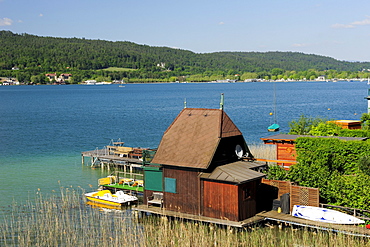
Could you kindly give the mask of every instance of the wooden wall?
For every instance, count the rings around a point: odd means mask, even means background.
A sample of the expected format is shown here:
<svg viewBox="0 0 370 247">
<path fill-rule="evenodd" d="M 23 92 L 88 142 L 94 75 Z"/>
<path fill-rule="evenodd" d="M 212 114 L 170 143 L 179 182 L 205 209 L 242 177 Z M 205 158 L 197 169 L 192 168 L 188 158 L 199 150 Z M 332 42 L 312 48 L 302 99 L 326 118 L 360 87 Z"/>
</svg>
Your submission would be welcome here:
<svg viewBox="0 0 370 247">
<path fill-rule="evenodd" d="M 202 181 L 203 193 L 203 210 L 202 215 L 204 216 L 233 221 L 241 221 L 253 216 L 256 214 L 256 194 L 257 186 L 260 182 L 260 180 L 256 180 L 251 182 L 240 185 L 229 184 L 212 181 Z"/>
<path fill-rule="evenodd" d="M 278 191 L 276 199 L 280 199 L 281 195 L 282 195 L 286 193 L 290 193 L 290 210 L 292 210 L 293 206 L 296 205 L 314 206 L 317 207 L 319 206 L 319 189 L 317 188 L 312 188 L 300 186 L 292 185 L 292 183 L 288 181 L 282 181 L 274 180 L 262 179 L 262 183 L 272 186 L 277 187 Z"/>
<path fill-rule="evenodd" d="M 277 160 L 296 161 L 296 152 L 295 145 L 292 143 L 276 143 L 277 149 Z M 293 164 L 291 163 L 278 163 L 278 165 L 282 166 L 287 169 L 288 168 Z"/>
<path fill-rule="evenodd" d="M 186 169 L 171 167 L 163 167 L 163 174 L 164 178 L 172 178 L 176 179 L 176 193 L 164 192 L 164 207 L 165 209 L 179 212 L 192 214 L 199 215 L 200 211 L 200 180 L 198 176 L 199 172 L 195 170 Z"/>
<path fill-rule="evenodd" d="M 261 183 L 262 183 L 276 187 L 277 187 L 278 191 L 277 196 L 275 199 L 279 199 L 282 195 L 286 193 L 290 193 L 291 191 L 291 186 L 292 182 L 288 181 L 272 180 L 267 179 L 263 178 L 262 179 Z"/>
<path fill-rule="evenodd" d="M 240 221 L 244 220 L 253 216 L 257 213 L 257 188 L 261 181 L 259 178 L 258 180 L 252 181 L 239 186 L 239 221 Z M 245 191 L 248 191 L 248 195 L 245 195 Z"/>
<path fill-rule="evenodd" d="M 312 206 L 319 207 L 319 189 L 317 188 L 311 188 L 299 186 L 291 186 L 290 199 L 290 210 L 292 210 L 293 206 L 294 205 L 299 205 Z"/>
<path fill-rule="evenodd" d="M 295 157 L 296 154 L 295 145 L 291 143 L 277 143 L 277 159 L 280 160 L 290 160 L 288 161 L 294 160 L 292 161 L 296 160 Z"/>
<path fill-rule="evenodd" d="M 202 215 L 209 217 L 234 221 L 238 221 L 239 216 L 238 213 L 238 186 L 230 184 L 226 184 L 210 181 L 202 181 L 203 193 L 203 211 Z"/>
</svg>

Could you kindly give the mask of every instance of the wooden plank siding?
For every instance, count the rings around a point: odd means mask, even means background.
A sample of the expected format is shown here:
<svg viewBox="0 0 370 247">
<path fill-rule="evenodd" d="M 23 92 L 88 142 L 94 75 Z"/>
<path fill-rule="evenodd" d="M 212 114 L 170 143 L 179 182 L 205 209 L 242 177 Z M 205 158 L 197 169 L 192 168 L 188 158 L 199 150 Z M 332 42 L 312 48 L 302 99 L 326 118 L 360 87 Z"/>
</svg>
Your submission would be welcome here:
<svg viewBox="0 0 370 247">
<path fill-rule="evenodd" d="M 176 211 L 190 214 L 199 215 L 200 211 L 200 179 L 198 176 L 199 172 L 193 169 L 182 168 L 176 167 L 169 167 L 167 166 L 163 168 L 163 178 L 172 178 L 176 179 L 176 193 L 164 192 L 164 208 L 168 210 Z"/>
<path fill-rule="evenodd" d="M 318 207 L 319 205 L 319 189 L 317 188 L 312 188 L 300 186 L 292 185 L 292 183 L 288 181 L 271 180 L 263 178 L 261 182 L 268 185 L 273 186 L 278 188 L 277 198 L 275 199 L 280 199 L 281 195 L 285 194 L 286 193 L 290 193 L 290 211 L 291 211 L 294 205 L 298 205 L 313 206 Z"/>
<path fill-rule="evenodd" d="M 291 191 L 291 184 L 293 184 L 289 181 L 272 180 L 266 179 L 263 178 L 261 182 L 278 188 L 278 192 L 276 200 L 277 199 L 279 199 L 282 195 L 286 193 L 290 193 Z"/>
<path fill-rule="evenodd" d="M 277 160 L 283 160 L 292 161 L 296 161 L 296 153 L 295 144 L 291 143 L 286 143 L 278 143 L 276 144 L 277 148 Z M 282 166 L 286 169 L 290 169 L 288 168 L 293 164 L 291 163 L 278 163 L 278 165 Z"/>
<path fill-rule="evenodd" d="M 234 221 L 241 221 L 253 216 L 256 214 L 256 193 L 257 187 L 261 180 L 257 180 L 251 182 L 240 185 L 229 184 L 212 181 L 202 181 L 203 193 L 203 210 L 202 215 L 208 217 Z"/>
<path fill-rule="evenodd" d="M 202 181 L 203 186 L 203 216 L 234 221 L 238 221 L 238 190 L 238 186 L 230 184 L 225 184 L 217 182 L 209 181 Z"/>
<path fill-rule="evenodd" d="M 256 215 L 257 211 L 257 188 L 260 183 L 261 183 L 261 179 L 257 179 L 259 180 L 252 181 L 239 186 L 239 219 L 237 220 L 241 221 Z"/>
<path fill-rule="evenodd" d="M 319 189 L 317 188 L 307 188 L 309 187 L 296 186 L 292 185 L 291 187 L 290 200 L 290 211 L 291 211 L 294 205 L 299 205 L 312 206 L 319 207 Z"/>
</svg>

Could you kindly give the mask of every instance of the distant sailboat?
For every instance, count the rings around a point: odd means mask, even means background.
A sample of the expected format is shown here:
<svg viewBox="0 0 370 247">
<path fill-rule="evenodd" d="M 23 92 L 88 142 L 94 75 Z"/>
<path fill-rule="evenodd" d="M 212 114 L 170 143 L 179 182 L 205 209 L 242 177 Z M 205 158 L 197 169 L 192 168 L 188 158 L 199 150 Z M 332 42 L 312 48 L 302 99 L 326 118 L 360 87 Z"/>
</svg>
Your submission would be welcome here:
<svg viewBox="0 0 370 247">
<path fill-rule="evenodd" d="M 276 113 L 276 84 L 274 81 L 274 103 L 273 101 L 274 108 L 273 112 L 270 113 L 270 115 L 274 115 L 274 123 L 268 127 L 268 131 L 270 132 L 274 132 L 279 131 L 280 126 L 277 124 Z"/>
<path fill-rule="evenodd" d="M 368 80 L 367 84 L 370 85 L 370 78 L 368 78 Z"/>
</svg>

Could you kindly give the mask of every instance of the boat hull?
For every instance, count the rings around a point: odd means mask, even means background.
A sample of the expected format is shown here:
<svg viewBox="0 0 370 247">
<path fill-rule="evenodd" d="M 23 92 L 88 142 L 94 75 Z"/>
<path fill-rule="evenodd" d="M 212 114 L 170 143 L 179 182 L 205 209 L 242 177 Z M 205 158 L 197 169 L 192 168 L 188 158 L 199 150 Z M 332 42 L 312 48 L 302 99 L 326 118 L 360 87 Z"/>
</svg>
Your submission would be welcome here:
<svg viewBox="0 0 370 247">
<path fill-rule="evenodd" d="M 355 217 L 335 210 L 310 206 L 294 205 L 291 215 L 296 217 L 303 218 L 309 220 L 317 221 L 322 222 L 334 224 L 362 224 L 366 222 Z"/>
<path fill-rule="evenodd" d="M 105 190 L 101 191 L 86 193 L 85 195 L 86 199 L 92 202 L 111 206 L 120 207 L 124 206 L 125 205 L 130 205 L 132 201 L 133 202 L 138 201 L 137 197 L 133 196 L 123 193 L 123 191 L 117 191 L 115 195 L 114 193 L 113 196 L 109 190 Z"/>
<path fill-rule="evenodd" d="M 88 200 L 93 202 L 96 203 L 112 206 L 119 207 L 123 206 L 126 203 L 121 203 L 108 201 L 103 199 L 96 198 L 91 196 L 86 196 L 86 197 Z"/>
</svg>

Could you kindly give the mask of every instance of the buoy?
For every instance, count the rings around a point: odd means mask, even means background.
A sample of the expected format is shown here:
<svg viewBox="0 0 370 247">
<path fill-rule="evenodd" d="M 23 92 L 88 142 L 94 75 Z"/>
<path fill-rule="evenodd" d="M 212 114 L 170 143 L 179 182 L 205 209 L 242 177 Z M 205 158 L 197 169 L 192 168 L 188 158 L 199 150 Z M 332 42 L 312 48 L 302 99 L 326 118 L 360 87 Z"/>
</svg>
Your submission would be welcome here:
<svg viewBox="0 0 370 247">
<path fill-rule="evenodd" d="M 272 111 L 271 113 L 270 111 L 269 115 L 273 115 Z"/>
<path fill-rule="evenodd" d="M 328 110 L 331 110 L 329 107 Z"/>
<path fill-rule="evenodd" d="M 281 213 L 282 210 L 281 207 L 278 207 L 278 208 L 277 212 L 280 213 Z"/>
</svg>

